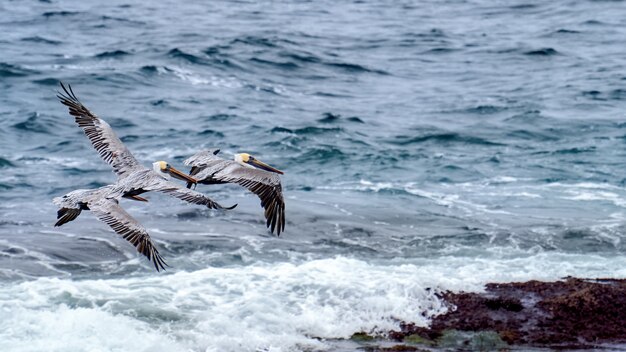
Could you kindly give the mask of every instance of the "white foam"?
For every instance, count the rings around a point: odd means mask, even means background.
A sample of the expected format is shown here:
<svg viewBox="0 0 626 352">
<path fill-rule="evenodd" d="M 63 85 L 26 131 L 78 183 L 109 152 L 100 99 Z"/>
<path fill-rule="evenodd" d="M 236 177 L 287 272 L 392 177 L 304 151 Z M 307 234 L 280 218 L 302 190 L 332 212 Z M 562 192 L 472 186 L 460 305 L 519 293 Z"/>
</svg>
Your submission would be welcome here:
<svg viewBox="0 0 626 352">
<path fill-rule="evenodd" d="M 175 66 L 169 66 L 169 68 L 175 76 L 182 80 L 190 83 L 193 85 L 210 85 L 214 87 L 233 88 L 240 88 L 244 86 L 244 83 L 233 77 L 228 77 L 226 78 L 214 76 L 210 76 L 206 77 L 199 74 L 190 70 L 181 67 Z"/>
<path fill-rule="evenodd" d="M 115 279 L 78 281 L 69 279 L 47 278 L 18 283 L 5 283 L 0 288 L 0 351 L 57 351 L 76 350 L 93 351 L 152 350 L 189 351 L 321 350 L 331 348 L 327 339 L 346 338 L 359 331 L 382 333 L 398 328 L 398 320 L 426 325 L 430 316 L 446 311 L 434 293 L 441 290 L 480 291 L 485 283 L 541 279 L 552 280 L 569 275 L 593 277 L 622 277 L 626 275 L 626 256 L 607 258 L 601 256 L 548 253 L 538 253 L 521 257 L 500 255 L 499 259 L 459 257 L 450 256 L 433 259 L 394 260 L 377 264 L 343 257 L 315 260 L 299 263 L 259 263 L 247 266 L 205 269 L 197 271 Z"/>
<path fill-rule="evenodd" d="M 593 191 L 569 190 L 565 192 L 570 195 L 561 198 L 566 199 L 580 201 L 607 201 L 612 203 L 617 206 L 622 207 L 626 207 L 626 200 L 618 194 L 613 192 L 604 191 L 600 191 L 596 188 L 592 188 Z"/>
</svg>

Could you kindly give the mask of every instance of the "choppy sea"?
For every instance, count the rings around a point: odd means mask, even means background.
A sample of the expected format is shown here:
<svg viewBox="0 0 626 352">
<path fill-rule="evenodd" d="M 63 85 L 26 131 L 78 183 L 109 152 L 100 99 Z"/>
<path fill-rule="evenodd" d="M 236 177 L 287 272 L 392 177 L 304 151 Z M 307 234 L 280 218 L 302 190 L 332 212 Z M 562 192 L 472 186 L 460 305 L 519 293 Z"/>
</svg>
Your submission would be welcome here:
<svg viewBox="0 0 626 352">
<path fill-rule="evenodd" d="M 432 316 L 446 311 L 436 293 L 447 290 L 481 291 L 485 283 L 566 277 L 626 277 L 626 8 L 623 1 L 455 0 L 427 1 L 119 1 L 0 1 L 0 351 L 355 351 L 358 345 L 345 339 L 358 332 L 384 335 L 403 321 L 426 325 Z M 56 210 L 50 199 L 78 188 L 94 188 L 116 180 L 55 96 L 59 80 L 70 84 L 86 106 L 110 123 L 135 156 L 147 165 L 161 159 L 183 169 L 182 160 L 201 149 L 217 147 L 227 156 L 246 151 L 284 171 L 287 225 L 284 234 L 276 238 L 266 230 L 258 198 L 235 186 L 198 186 L 199 190 L 225 205 L 239 203 L 235 211 L 211 211 L 156 194 L 148 194 L 149 204 L 123 200 L 122 205 L 147 228 L 171 268 L 160 274 L 127 243 L 87 211 L 72 223 L 54 229 Z"/>
</svg>

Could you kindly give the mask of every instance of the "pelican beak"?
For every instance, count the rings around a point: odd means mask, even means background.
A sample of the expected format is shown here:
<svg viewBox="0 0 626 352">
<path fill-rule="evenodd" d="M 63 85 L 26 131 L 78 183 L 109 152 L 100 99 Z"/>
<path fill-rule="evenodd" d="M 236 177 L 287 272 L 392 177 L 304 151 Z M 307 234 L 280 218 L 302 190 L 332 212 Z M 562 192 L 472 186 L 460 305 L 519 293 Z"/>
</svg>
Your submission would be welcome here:
<svg viewBox="0 0 626 352">
<path fill-rule="evenodd" d="M 263 170 L 280 174 L 284 174 L 283 172 L 269 165 L 264 163 L 257 159 L 250 156 L 247 162 L 246 163 L 250 165 Z"/>
<path fill-rule="evenodd" d="M 185 181 L 190 183 L 197 184 L 198 181 L 194 178 L 188 175 L 187 175 L 171 166 L 168 170 L 169 174 L 173 177 L 177 179 Z"/>
<path fill-rule="evenodd" d="M 141 197 L 137 195 L 132 195 L 134 196 L 129 196 L 129 198 L 134 200 L 139 201 L 148 202 L 148 199 Z"/>
</svg>

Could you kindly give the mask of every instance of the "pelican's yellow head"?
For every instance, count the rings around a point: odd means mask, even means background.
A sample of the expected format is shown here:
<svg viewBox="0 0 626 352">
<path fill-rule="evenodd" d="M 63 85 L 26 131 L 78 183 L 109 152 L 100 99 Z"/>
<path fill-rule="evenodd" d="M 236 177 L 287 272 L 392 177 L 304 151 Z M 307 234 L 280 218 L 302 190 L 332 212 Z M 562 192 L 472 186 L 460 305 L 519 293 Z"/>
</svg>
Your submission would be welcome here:
<svg viewBox="0 0 626 352">
<path fill-rule="evenodd" d="M 280 174 L 284 174 L 283 172 L 269 165 L 264 163 L 247 153 L 238 153 L 240 154 L 235 154 L 234 159 L 236 162 L 244 166 L 252 168 L 257 168 L 263 170 Z"/>
<path fill-rule="evenodd" d="M 161 172 L 166 172 L 170 166 L 169 165 L 167 162 L 163 161 L 158 161 L 154 163 L 153 162 L 153 167 L 154 171 Z"/>
<path fill-rule="evenodd" d="M 251 156 L 247 153 L 238 153 L 240 154 L 235 154 L 235 161 L 245 166 L 249 166 L 248 165 L 247 163 L 249 162 Z"/>
<path fill-rule="evenodd" d="M 197 183 L 197 180 L 185 174 L 171 166 L 170 164 L 164 161 L 158 161 L 153 163 L 153 170 L 158 174 L 162 176 L 167 179 L 171 177 L 193 183 Z"/>
</svg>

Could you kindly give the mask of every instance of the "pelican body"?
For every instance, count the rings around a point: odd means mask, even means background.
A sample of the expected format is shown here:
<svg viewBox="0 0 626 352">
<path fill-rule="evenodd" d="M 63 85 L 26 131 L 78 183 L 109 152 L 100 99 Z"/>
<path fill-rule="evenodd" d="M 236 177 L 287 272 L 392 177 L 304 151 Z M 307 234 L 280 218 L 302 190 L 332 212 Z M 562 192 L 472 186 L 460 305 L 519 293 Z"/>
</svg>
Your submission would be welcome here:
<svg viewBox="0 0 626 352">
<path fill-rule="evenodd" d="M 285 223 L 285 207 L 280 177 L 283 172 L 261 161 L 246 153 L 235 154 L 234 160 L 228 160 L 217 156 L 219 149 L 212 149 L 198 152 L 184 161 L 185 165 L 192 166 L 189 174 L 198 182 L 188 182 L 187 188 L 196 183 L 207 184 L 234 183 L 241 185 L 257 195 L 261 200 L 261 205 L 265 210 L 266 225 L 272 232 L 276 231 L 277 235 L 284 231 Z"/>
</svg>

